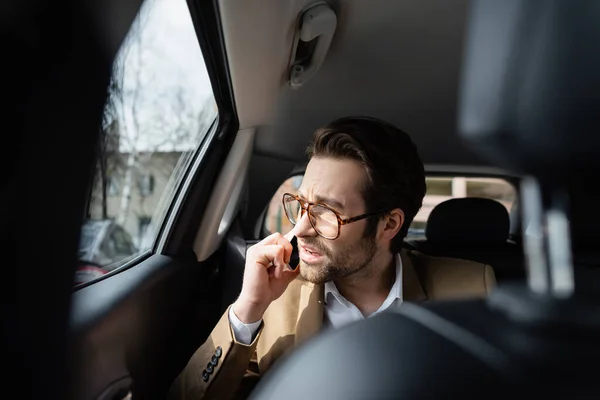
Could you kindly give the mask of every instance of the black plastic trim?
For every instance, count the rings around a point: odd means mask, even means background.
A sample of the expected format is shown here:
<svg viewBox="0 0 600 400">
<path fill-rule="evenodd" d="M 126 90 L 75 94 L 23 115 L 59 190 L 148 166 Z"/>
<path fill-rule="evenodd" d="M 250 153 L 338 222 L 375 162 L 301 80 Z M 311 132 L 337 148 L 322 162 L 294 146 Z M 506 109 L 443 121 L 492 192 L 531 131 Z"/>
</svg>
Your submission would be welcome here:
<svg viewBox="0 0 600 400">
<path fill-rule="evenodd" d="M 147 259 L 153 254 L 151 250 L 146 250 L 136 254 L 134 254 L 131 259 L 125 262 L 120 266 L 116 268 L 97 278 L 78 284 L 73 286 L 73 291 L 79 290 L 94 284 L 115 275 L 132 267 L 141 263 Z"/>
<path fill-rule="evenodd" d="M 238 125 L 237 114 L 234 98 L 233 89 L 231 83 L 229 67 L 226 52 L 217 0 L 210 1 L 192 0 L 188 0 L 188 4 L 193 22 L 195 28 L 211 82 L 215 98 L 219 111 L 221 125 L 230 124 Z"/>
<path fill-rule="evenodd" d="M 220 17 L 217 1 L 188 0 L 192 20 L 195 27 L 219 112 L 218 125 L 216 129 L 216 138 L 211 144 L 199 169 L 192 172 L 196 175 L 194 183 L 189 187 L 184 201 L 174 217 L 172 226 L 176 226 L 177 230 L 172 230 L 168 234 L 162 254 L 169 255 L 175 255 L 192 247 L 203 212 L 208 202 L 211 191 L 219 171 L 236 136 L 239 126 L 231 82 Z"/>
</svg>

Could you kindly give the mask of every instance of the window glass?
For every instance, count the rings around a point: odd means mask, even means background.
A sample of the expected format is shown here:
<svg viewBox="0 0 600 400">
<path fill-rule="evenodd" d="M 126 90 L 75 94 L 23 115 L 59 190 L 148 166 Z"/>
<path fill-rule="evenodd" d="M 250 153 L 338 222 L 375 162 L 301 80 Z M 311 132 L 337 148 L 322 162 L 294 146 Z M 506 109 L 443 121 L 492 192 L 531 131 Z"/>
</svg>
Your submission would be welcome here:
<svg viewBox="0 0 600 400">
<path fill-rule="evenodd" d="M 187 4 L 185 0 L 145 0 L 115 59 L 104 112 L 99 157 L 86 220 L 82 229 L 80 252 L 80 267 L 75 282 L 81 283 L 113 270 L 152 248 L 169 206 L 194 153 L 198 148 L 218 114 L 208 75 Z"/>
<path fill-rule="evenodd" d="M 423 200 L 423 206 L 415 217 L 410 227 L 408 237 L 415 238 L 423 237 L 428 217 L 435 206 L 442 202 L 453 198 L 474 197 L 478 197 L 489 198 L 498 201 L 505 206 L 509 214 L 516 200 L 516 191 L 513 185 L 504 179 L 480 177 L 426 177 L 427 189 L 426 195 Z"/>
<path fill-rule="evenodd" d="M 433 208 L 438 204 L 451 198 L 468 197 L 482 197 L 496 200 L 503 204 L 510 213 L 516 199 L 516 191 L 512 184 L 503 179 L 495 178 L 453 177 L 426 177 L 427 191 L 423 201 L 423 206 L 414 219 L 410 227 L 408 237 L 413 238 L 423 236 L 428 216 Z M 264 230 L 266 234 L 277 232 L 286 233 L 293 229 L 283 210 L 281 201 L 283 193 L 289 192 L 295 194 L 300 186 L 302 179 L 302 175 L 288 178 L 279 188 L 272 198 L 267 211 L 264 223 Z"/>
</svg>

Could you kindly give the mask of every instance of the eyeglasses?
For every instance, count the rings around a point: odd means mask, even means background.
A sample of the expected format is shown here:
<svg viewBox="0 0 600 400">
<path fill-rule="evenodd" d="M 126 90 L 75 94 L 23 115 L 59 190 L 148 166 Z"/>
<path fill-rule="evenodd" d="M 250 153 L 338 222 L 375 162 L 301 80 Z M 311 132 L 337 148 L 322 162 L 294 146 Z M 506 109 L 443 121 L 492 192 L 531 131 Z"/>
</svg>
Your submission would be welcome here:
<svg viewBox="0 0 600 400">
<path fill-rule="evenodd" d="M 313 229 L 322 237 L 331 240 L 337 239 L 340 234 L 340 227 L 378 214 L 388 210 L 380 210 L 375 212 L 363 214 L 355 217 L 343 219 L 338 212 L 323 204 L 308 202 L 297 196 L 289 193 L 285 193 L 282 199 L 284 211 L 289 221 L 294 225 L 300 220 L 305 213 L 308 213 L 310 223 Z"/>
</svg>

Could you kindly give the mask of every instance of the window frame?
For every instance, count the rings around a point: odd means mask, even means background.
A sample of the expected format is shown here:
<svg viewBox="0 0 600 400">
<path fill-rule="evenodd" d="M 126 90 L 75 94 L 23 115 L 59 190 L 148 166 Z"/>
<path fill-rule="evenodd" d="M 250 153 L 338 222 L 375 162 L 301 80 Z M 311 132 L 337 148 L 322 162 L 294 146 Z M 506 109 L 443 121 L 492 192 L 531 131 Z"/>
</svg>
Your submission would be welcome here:
<svg viewBox="0 0 600 400">
<path fill-rule="evenodd" d="M 169 215 L 159 232 L 159 239 L 156 243 L 156 253 L 168 255 L 186 253 L 193 247 L 194 240 L 212 191 L 207 189 L 212 187 L 218 176 L 218 172 L 231 149 L 239 128 L 239 122 L 235 102 L 220 17 L 217 2 L 187 2 L 210 80 L 214 97 L 218 111 L 217 117 L 211 127 L 209 134 L 205 136 L 205 143 L 199 147 L 193 159 L 193 170 L 188 170 L 184 179 L 185 185 L 179 188 L 185 188 L 184 193 L 178 193 L 177 207 L 173 209 L 174 201 L 169 211 Z M 172 229 L 177 225 L 177 230 Z"/>
</svg>

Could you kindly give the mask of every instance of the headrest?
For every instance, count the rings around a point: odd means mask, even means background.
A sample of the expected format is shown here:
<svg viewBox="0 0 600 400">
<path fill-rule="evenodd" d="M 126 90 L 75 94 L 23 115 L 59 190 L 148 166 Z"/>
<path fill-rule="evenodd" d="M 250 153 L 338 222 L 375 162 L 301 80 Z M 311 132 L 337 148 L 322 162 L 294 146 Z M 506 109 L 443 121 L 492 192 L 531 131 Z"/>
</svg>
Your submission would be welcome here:
<svg viewBox="0 0 600 400">
<path fill-rule="evenodd" d="M 461 81 L 458 130 L 461 137 L 496 165 L 534 177 L 549 187 L 568 183 L 571 178 L 579 175 L 581 170 L 600 170 L 600 117 L 600 98 L 598 90 L 600 86 L 600 27 L 598 23 L 600 9 L 598 1 L 514 1 L 478 0 L 472 2 L 466 39 Z"/>
<path fill-rule="evenodd" d="M 471 197 L 451 199 L 438 204 L 431 212 L 426 225 L 426 239 L 431 242 L 441 242 L 452 245 L 495 245 L 505 243 L 509 236 L 510 222 L 508 212 L 502 204 L 491 199 Z"/>
</svg>

